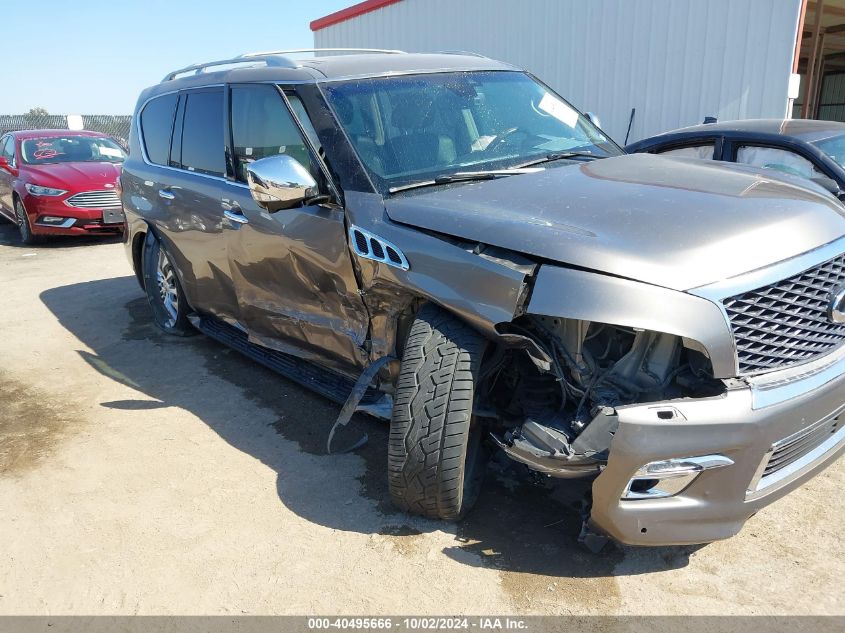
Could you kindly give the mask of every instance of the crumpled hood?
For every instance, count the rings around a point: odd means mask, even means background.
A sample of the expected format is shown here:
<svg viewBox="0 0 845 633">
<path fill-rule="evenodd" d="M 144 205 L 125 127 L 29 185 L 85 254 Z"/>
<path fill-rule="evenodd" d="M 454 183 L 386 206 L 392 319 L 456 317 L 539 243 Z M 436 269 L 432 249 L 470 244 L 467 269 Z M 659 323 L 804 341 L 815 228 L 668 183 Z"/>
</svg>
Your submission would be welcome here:
<svg viewBox="0 0 845 633">
<path fill-rule="evenodd" d="M 728 278 L 795 256 L 830 242 L 845 234 L 845 208 L 830 196 L 802 186 L 800 180 L 764 171 L 704 161 L 676 159 L 647 154 L 637 154 L 554 168 L 535 173 L 456 185 L 448 188 L 421 189 L 385 200 L 387 215 L 394 221 L 559 262 L 684 291 Z"/>
<path fill-rule="evenodd" d="M 39 185 L 66 189 L 70 191 L 101 190 L 108 184 L 113 186 L 120 176 L 122 163 L 114 164 L 106 162 L 72 162 L 38 165 L 26 165 L 25 168 L 31 176 L 31 181 Z"/>
</svg>

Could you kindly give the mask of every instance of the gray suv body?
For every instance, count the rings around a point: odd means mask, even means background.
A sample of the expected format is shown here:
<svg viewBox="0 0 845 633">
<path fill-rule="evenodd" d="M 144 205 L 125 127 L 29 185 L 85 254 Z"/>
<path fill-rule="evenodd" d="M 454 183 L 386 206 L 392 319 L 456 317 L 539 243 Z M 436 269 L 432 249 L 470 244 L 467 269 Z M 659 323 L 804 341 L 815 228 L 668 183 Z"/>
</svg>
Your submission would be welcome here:
<svg viewBox="0 0 845 633">
<path fill-rule="evenodd" d="M 845 445 L 840 415 L 845 401 L 845 220 L 840 202 L 787 176 L 704 161 L 626 154 L 573 107 L 536 79 L 509 65 L 477 56 L 373 53 L 292 59 L 278 51 L 177 70 L 140 95 L 121 181 L 127 250 L 159 327 L 179 335 L 195 327 L 333 399 L 380 416 L 391 419 L 387 466 L 391 494 L 398 507 L 432 517 L 458 519 L 471 507 L 483 479 L 487 456 L 499 451 L 542 476 L 592 479 L 582 537 L 591 545 L 607 537 L 637 545 L 700 543 L 733 536 L 757 510 L 798 486 L 837 458 Z"/>
</svg>

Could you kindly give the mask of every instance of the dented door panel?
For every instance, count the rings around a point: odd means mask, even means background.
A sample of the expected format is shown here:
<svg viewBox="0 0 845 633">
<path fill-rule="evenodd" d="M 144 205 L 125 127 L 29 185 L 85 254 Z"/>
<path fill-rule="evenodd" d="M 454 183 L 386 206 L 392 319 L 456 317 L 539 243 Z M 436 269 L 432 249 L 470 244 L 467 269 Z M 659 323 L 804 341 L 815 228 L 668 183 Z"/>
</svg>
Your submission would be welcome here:
<svg viewBox="0 0 845 633">
<path fill-rule="evenodd" d="M 288 353 L 323 362 L 336 369 L 354 374 L 367 363 L 364 348 L 368 326 L 368 315 L 359 293 L 347 247 L 343 211 L 335 207 L 316 205 L 270 213 L 257 206 L 245 186 L 230 184 L 227 189 L 229 203 L 240 208 L 248 223 L 230 223 L 227 232 L 227 245 L 232 277 L 238 297 L 241 322 L 254 342 Z"/>
</svg>

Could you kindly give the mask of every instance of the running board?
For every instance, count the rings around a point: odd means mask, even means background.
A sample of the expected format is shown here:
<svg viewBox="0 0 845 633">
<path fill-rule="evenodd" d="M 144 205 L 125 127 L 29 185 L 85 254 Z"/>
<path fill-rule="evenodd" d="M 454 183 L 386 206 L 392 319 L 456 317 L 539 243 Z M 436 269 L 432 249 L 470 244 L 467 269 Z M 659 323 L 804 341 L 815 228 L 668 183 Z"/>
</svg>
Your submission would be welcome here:
<svg viewBox="0 0 845 633">
<path fill-rule="evenodd" d="M 355 381 L 337 373 L 300 358 L 261 346 L 250 342 L 245 332 L 218 319 L 206 316 L 191 317 L 192 324 L 203 333 L 237 351 L 277 373 L 339 404 L 344 404 L 355 385 Z M 360 400 L 361 409 L 368 405 L 373 405 L 381 399 L 383 394 L 370 386 Z"/>
</svg>

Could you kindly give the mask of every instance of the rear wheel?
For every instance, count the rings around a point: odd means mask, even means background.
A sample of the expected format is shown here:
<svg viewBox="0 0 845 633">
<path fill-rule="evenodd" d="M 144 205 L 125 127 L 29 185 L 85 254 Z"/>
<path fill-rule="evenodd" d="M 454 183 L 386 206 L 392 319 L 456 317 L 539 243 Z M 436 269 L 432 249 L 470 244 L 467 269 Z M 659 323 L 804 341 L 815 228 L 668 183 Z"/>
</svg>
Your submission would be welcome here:
<svg viewBox="0 0 845 633">
<path fill-rule="evenodd" d="M 483 442 L 483 430 L 472 417 L 475 386 L 485 340 L 471 328 L 438 307 L 428 305 L 421 310 L 412 327 L 404 351 L 391 423 L 388 464 L 390 493 L 395 504 L 401 509 L 428 517 L 451 520 L 460 519 L 472 506 L 478 497 L 487 464 L 487 452 Z"/>
<path fill-rule="evenodd" d="M 14 203 L 15 213 L 22 243 L 29 245 L 33 244 L 37 242 L 37 236 L 34 235 L 30 224 L 28 216 L 20 200 L 15 198 Z"/>
<path fill-rule="evenodd" d="M 193 332 L 187 316 L 188 310 L 181 284 L 169 257 L 158 238 L 150 231 L 145 238 L 142 264 L 145 290 L 148 300 L 153 312 L 154 321 L 159 328 L 169 334 L 184 336 Z"/>
</svg>

